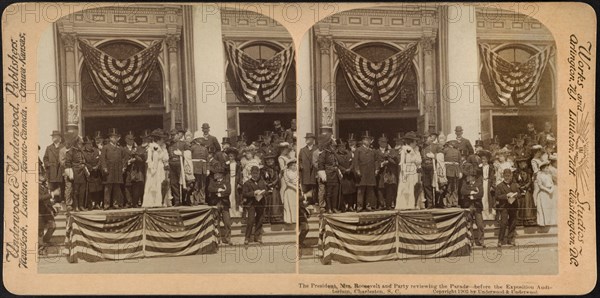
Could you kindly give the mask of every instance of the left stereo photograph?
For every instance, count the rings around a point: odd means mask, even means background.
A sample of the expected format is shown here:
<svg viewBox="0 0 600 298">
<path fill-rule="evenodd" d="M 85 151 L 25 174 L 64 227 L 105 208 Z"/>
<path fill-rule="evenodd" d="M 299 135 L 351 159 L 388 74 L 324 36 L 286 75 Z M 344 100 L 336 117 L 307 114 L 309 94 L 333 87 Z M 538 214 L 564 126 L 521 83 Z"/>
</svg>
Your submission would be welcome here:
<svg viewBox="0 0 600 298">
<path fill-rule="evenodd" d="M 203 5 L 141 4 L 134 6 L 119 6 L 88 9 L 62 17 L 43 33 L 37 53 L 39 84 L 55 84 L 58 100 L 40 100 L 38 113 L 39 127 L 39 273 L 295 273 L 297 256 L 298 178 L 296 160 L 296 78 L 295 45 L 287 29 L 268 16 L 249 11 L 223 8 L 207 12 Z"/>
</svg>

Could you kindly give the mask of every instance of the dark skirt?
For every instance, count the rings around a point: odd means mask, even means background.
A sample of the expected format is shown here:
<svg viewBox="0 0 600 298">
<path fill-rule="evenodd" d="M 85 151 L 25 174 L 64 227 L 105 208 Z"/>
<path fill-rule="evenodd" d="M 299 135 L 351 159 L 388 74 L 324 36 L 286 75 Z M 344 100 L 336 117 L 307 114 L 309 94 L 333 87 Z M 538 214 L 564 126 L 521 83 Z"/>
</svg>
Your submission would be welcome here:
<svg viewBox="0 0 600 298">
<path fill-rule="evenodd" d="M 535 205 L 533 196 L 531 191 L 527 191 L 522 199 L 518 201 L 517 225 L 528 226 L 534 226 L 537 224 L 537 220 L 536 216 L 537 214 L 537 210 Z"/>
<path fill-rule="evenodd" d="M 279 223 L 283 222 L 283 203 L 280 197 L 280 190 L 276 188 L 271 191 L 267 193 L 265 197 L 267 205 L 266 212 L 265 221 L 272 223 Z"/>
</svg>

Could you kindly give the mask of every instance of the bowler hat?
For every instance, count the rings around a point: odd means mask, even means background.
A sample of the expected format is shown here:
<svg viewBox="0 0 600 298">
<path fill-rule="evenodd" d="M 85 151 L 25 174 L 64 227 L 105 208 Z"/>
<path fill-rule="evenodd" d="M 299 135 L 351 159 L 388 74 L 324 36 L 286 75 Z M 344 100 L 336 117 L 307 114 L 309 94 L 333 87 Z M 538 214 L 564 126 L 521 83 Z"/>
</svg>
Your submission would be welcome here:
<svg viewBox="0 0 600 298">
<path fill-rule="evenodd" d="M 57 130 L 53 130 L 51 134 L 51 136 L 62 136 L 62 134 Z"/>
<path fill-rule="evenodd" d="M 118 133 L 116 128 L 110 128 L 108 132 L 108 136 L 110 137 L 111 136 L 120 136 L 120 134 Z"/>
<path fill-rule="evenodd" d="M 462 126 L 456 126 L 455 129 L 455 131 L 463 131 L 463 130 Z"/>
<path fill-rule="evenodd" d="M 209 124 L 207 123 L 203 123 L 201 127 L 202 129 L 209 128 L 210 128 Z"/>
<path fill-rule="evenodd" d="M 306 133 L 305 139 L 310 138 L 316 139 L 315 138 L 317 137 L 313 134 L 315 133 L 307 132 L 309 133 Z"/>
</svg>

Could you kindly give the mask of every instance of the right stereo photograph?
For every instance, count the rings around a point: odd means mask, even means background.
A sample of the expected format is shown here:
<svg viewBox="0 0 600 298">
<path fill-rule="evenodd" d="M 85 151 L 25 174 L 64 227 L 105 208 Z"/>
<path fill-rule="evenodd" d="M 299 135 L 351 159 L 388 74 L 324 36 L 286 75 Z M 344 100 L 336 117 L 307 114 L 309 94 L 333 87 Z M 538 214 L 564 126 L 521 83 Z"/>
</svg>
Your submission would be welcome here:
<svg viewBox="0 0 600 298">
<path fill-rule="evenodd" d="M 297 54 L 297 94 L 299 194 L 299 272 L 303 274 L 474 274 L 497 275 L 553 275 L 558 273 L 556 94 L 555 39 L 545 25 L 528 15 L 496 9 L 436 3 L 422 5 L 382 6 L 340 12 L 319 21 L 304 35 Z"/>
</svg>

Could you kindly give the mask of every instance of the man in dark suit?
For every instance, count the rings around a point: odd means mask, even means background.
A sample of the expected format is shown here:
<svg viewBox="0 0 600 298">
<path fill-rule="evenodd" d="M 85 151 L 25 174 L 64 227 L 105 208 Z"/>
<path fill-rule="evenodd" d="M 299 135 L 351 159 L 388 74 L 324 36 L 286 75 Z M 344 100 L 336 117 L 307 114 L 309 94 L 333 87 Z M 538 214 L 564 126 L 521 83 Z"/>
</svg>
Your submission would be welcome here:
<svg viewBox="0 0 600 298">
<path fill-rule="evenodd" d="M 121 191 L 121 186 L 123 183 L 123 174 L 127 160 L 127 156 L 125 152 L 121 147 L 117 146 L 119 135 L 114 128 L 109 130 L 109 143 L 102 148 L 102 152 L 100 156 L 100 166 L 104 175 L 104 203 L 103 207 L 105 211 L 111 207 L 118 208 L 123 205 L 123 199 Z"/>
<path fill-rule="evenodd" d="M 308 193 L 312 191 L 311 195 L 314 195 L 316 183 L 316 170 L 313 166 L 313 153 L 316 149 L 315 142 L 315 135 L 312 133 L 307 133 L 305 137 L 306 142 L 306 146 L 301 149 L 299 153 L 299 160 L 300 182 L 302 189 L 303 193 Z M 314 204 L 316 202 L 309 202 Z"/>
<path fill-rule="evenodd" d="M 371 211 L 376 205 L 375 193 L 376 179 L 376 162 L 375 151 L 370 148 L 373 139 L 372 139 L 367 130 L 362 138 L 362 145 L 356 149 L 353 164 L 354 170 L 358 178 L 357 189 L 357 212 L 360 212 L 364 209 Z"/>
<path fill-rule="evenodd" d="M 477 169 L 478 165 L 468 163 L 464 170 L 466 177 L 460 189 L 461 194 L 465 203 L 465 207 L 469 209 L 475 221 L 478 232 L 475 239 L 475 246 L 484 246 L 483 242 L 484 240 L 484 226 L 482 214 L 483 208 L 482 200 L 483 194 L 483 185 L 481 176 L 477 176 Z"/>
<path fill-rule="evenodd" d="M 262 228 L 265 206 L 265 200 L 264 198 L 266 190 L 266 183 L 260 176 L 260 170 L 258 166 L 253 166 L 251 169 L 251 178 L 243 184 L 242 190 L 243 204 L 247 211 L 247 220 L 244 244 L 246 245 L 253 240 L 258 243 L 262 244 Z"/>
<path fill-rule="evenodd" d="M 182 198 L 186 196 L 181 192 L 183 191 L 181 183 L 182 175 L 182 169 L 181 164 L 184 152 L 185 151 L 190 149 L 190 145 L 183 140 L 183 137 L 186 131 L 182 128 L 179 128 L 170 144 L 168 144 L 167 149 L 169 157 L 169 179 L 171 194 L 173 198 L 173 206 L 179 206 L 183 202 Z"/>
<path fill-rule="evenodd" d="M 441 150 L 436 142 L 437 140 L 438 134 L 432 131 L 427 138 L 421 153 L 422 160 L 421 167 L 422 173 L 421 171 L 422 185 L 425 199 L 426 207 L 428 209 L 432 208 L 436 205 L 434 189 L 433 185 L 434 179 L 438 179 L 434 175 L 434 171 L 435 163 L 437 162 L 436 157 L 437 153 L 441 151 Z"/>
<path fill-rule="evenodd" d="M 204 145 L 210 150 L 212 148 L 213 152 L 217 152 L 221 151 L 221 147 L 219 143 L 217 138 L 214 136 L 210 135 L 210 127 L 208 123 L 203 123 L 201 127 L 203 133 L 202 137 L 205 143 Z"/>
<path fill-rule="evenodd" d="M 498 246 L 507 245 L 515 246 L 514 240 L 516 233 L 516 221 L 518 202 L 517 204 L 520 194 L 520 189 L 518 184 L 512 181 L 512 177 L 513 175 L 511 169 L 504 169 L 503 174 L 503 181 L 497 185 L 495 191 L 497 212 L 499 212 L 500 218 L 500 227 L 498 237 Z"/>
<path fill-rule="evenodd" d="M 53 131 L 51 135 L 52 139 L 52 143 L 46 148 L 43 159 L 43 162 L 46 174 L 46 179 L 49 190 L 52 191 L 63 188 L 63 175 L 64 169 L 61 165 L 59 157 L 59 152 L 64 146 L 61 142 L 61 133 L 57 131 Z M 61 191 L 62 196 L 62 190 Z"/>
<path fill-rule="evenodd" d="M 129 132 L 125 138 L 126 144 L 123 148 L 127 156 L 127 162 L 124 180 L 125 184 L 125 195 L 127 202 L 126 207 L 138 208 L 138 203 L 142 202 L 144 187 L 145 163 L 146 159 L 144 158 L 145 154 L 144 150 L 140 151 L 134 140 L 135 138 L 132 132 Z"/>
<path fill-rule="evenodd" d="M 470 140 L 467 139 L 463 137 L 463 130 L 462 126 L 456 126 L 455 131 L 456 136 L 457 148 L 461 153 L 462 156 L 466 157 L 472 154 L 474 154 L 474 150 Z"/>
<path fill-rule="evenodd" d="M 397 151 L 389 147 L 387 137 L 383 135 L 378 139 L 379 147 L 376 151 L 377 179 L 377 187 L 378 209 L 393 209 L 392 206 L 395 200 L 398 180 L 398 169 L 399 155 Z"/>
</svg>

